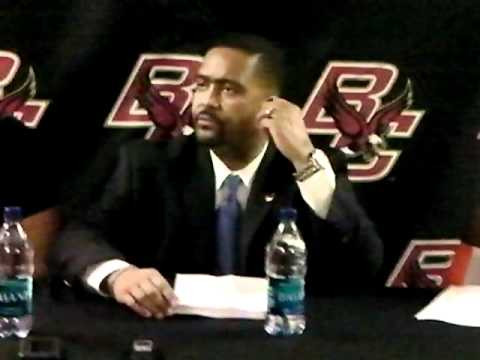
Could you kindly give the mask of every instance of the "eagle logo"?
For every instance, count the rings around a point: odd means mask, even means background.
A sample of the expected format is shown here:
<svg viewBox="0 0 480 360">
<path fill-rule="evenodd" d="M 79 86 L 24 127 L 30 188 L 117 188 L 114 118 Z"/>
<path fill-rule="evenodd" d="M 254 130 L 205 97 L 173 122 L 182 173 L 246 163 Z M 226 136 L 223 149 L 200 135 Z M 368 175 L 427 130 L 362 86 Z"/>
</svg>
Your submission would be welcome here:
<svg viewBox="0 0 480 360">
<path fill-rule="evenodd" d="M 14 116 L 14 113 L 20 109 L 27 101 L 35 96 L 36 92 L 36 81 L 35 74 L 32 68 L 30 66 L 26 80 L 19 87 L 19 88 L 11 92 L 0 97 L 0 118 L 11 116 Z"/>
<path fill-rule="evenodd" d="M 136 98 L 140 105 L 147 111 L 149 119 L 153 122 L 155 128 L 148 139 L 154 141 L 158 141 L 172 138 L 182 133 L 187 134 L 194 130 L 191 127 L 192 122 L 191 103 L 183 112 L 172 102 L 166 97 L 161 95 L 157 89 L 152 84 L 149 76 L 146 73 L 145 76 L 139 79 Z"/>
<path fill-rule="evenodd" d="M 345 100 L 338 90 L 337 79 L 332 79 L 324 88 L 324 108 L 326 112 L 334 121 L 336 127 L 343 136 L 336 146 L 350 157 L 361 157 L 367 162 L 371 161 L 375 156 L 378 156 L 380 150 L 384 150 L 388 148 L 387 138 L 392 129 L 392 123 L 402 112 L 410 107 L 412 103 L 413 93 L 410 79 L 407 80 L 404 90 L 398 97 L 384 105 L 373 114 L 370 121 Z"/>
</svg>

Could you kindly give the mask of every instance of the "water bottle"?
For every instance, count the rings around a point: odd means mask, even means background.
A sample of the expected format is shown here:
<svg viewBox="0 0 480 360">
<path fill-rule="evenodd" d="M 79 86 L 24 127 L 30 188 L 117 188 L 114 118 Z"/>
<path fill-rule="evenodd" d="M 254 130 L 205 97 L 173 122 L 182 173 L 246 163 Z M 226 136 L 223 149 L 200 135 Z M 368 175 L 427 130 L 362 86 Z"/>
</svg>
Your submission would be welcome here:
<svg viewBox="0 0 480 360">
<path fill-rule="evenodd" d="M 271 335 L 287 335 L 302 334 L 305 329 L 304 298 L 305 294 L 304 290 L 306 270 L 306 246 L 296 226 L 296 210 L 291 208 L 281 208 L 279 215 L 279 225 L 271 241 L 266 247 L 265 268 L 268 279 L 268 307 L 264 327 L 266 332 Z"/>
<path fill-rule="evenodd" d="M 21 215 L 21 209 L 18 207 L 5 207 L 4 212 L 4 223 L 0 231 L 0 339 L 11 335 L 15 335 L 21 338 L 26 337 L 30 331 L 33 323 L 32 312 L 32 293 L 33 281 L 32 279 L 34 267 L 33 249 L 28 242 L 27 237 L 20 223 Z"/>
</svg>

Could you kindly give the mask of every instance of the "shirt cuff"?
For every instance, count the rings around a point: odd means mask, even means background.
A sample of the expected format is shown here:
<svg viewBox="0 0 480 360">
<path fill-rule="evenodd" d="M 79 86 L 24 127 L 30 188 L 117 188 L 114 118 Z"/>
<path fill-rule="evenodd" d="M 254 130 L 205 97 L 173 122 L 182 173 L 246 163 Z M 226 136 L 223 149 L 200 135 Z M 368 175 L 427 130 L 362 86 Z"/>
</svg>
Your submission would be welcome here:
<svg viewBox="0 0 480 360">
<path fill-rule="evenodd" d="M 322 219 L 326 219 L 330 206 L 335 188 L 336 187 L 335 174 L 328 158 L 323 151 L 316 149 L 312 157 L 324 168 L 313 174 L 313 175 L 301 182 L 297 181 L 297 184 L 304 200 L 317 215 Z"/>
<path fill-rule="evenodd" d="M 103 280 L 107 277 L 114 272 L 132 266 L 129 263 L 122 260 L 117 259 L 113 259 L 94 265 L 90 266 L 83 277 L 83 281 L 87 286 L 89 288 L 97 293 L 102 296 L 107 297 L 109 296 L 105 292 L 101 291 L 100 286 Z"/>
</svg>

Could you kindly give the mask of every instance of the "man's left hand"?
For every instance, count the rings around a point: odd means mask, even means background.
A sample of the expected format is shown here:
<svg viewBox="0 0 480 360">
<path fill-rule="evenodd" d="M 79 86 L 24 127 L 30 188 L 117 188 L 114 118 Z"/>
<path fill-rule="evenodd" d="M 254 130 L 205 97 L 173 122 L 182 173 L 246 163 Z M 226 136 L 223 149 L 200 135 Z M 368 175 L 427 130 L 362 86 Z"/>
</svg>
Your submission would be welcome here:
<svg viewBox="0 0 480 360">
<path fill-rule="evenodd" d="M 261 127 L 265 128 L 270 134 L 276 146 L 283 155 L 289 159 L 298 171 L 304 168 L 308 163 L 308 155 L 315 149 L 309 137 L 302 115 L 301 109 L 296 105 L 284 99 L 277 97 L 271 97 L 266 100 L 257 116 Z"/>
</svg>

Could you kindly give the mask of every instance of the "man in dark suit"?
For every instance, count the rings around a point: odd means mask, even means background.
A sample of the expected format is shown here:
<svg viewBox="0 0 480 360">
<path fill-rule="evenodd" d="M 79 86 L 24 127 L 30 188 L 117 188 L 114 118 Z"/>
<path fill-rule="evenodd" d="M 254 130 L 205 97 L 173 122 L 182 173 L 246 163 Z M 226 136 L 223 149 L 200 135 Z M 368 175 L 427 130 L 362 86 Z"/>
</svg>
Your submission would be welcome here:
<svg viewBox="0 0 480 360">
<path fill-rule="evenodd" d="M 70 221 L 51 254 L 56 270 L 67 280 L 81 279 L 83 285 L 128 306 L 141 315 L 162 318 L 169 313 L 176 299 L 169 282 L 176 273 L 231 273 L 254 276 L 264 276 L 264 248 L 276 229 L 278 210 L 284 206 L 294 206 L 298 211 L 298 224 L 309 250 L 307 286 L 313 290 L 336 284 L 353 284 L 357 280 L 371 279 L 382 262 L 383 246 L 372 225 L 357 202 L 346 176 L 346 170 L 335 151 L 328 156 L 323 150 L 315 149 L 307 133 L 299 107 L 279 97 L 282 81 L 281 53 L 267 41 L 254 37 L 238 37 L 225 40 L 210 48 L 198 73 L 192 104 L 195 134 L 160 143 L 140 141 L 121 147 L 116 169 L 97 203 L 93 204 L 82 219 Z M 235 236 L 225 235 L 225 224 L 235 228 Z M 237 210 L 226 204 L 233 200 Z"/>
</svg>

